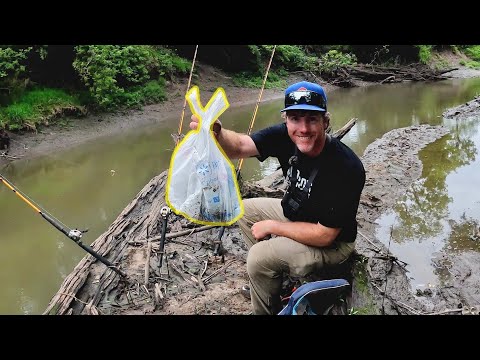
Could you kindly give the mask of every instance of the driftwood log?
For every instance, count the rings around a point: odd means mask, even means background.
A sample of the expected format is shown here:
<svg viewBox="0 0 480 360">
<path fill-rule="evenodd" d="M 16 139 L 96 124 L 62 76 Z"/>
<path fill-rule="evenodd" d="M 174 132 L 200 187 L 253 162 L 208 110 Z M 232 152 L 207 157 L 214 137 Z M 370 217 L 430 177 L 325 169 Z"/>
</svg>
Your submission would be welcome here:
<svg viewBox="0 0 480 360">
<path fill-rule="evenodd" d="M 352 87 L 354 80 L 361 80 L 369 82 L 386 83 L 409 81 L 433 81 L 444 80 L 448 78 L 444 74 L 459 68 L 451 68 L 440 70 L 433 69 L 426 65 L 422 64 L 411 64 L 407 66 L 385 66 L 359 65 L 351 67 L 341 67 L 330 73 L 324 73 L 320 74 L 321 77 L 332 84 L 344 87 Z"/>
<path fill-rule="evenodd" d="M 165 190 L 168 172 L 165 171 L 152 179 L 137 195 L 103 234 L 92 243 L 93 249 L 111 261 L 128 275 L 126 279 L 122 279 L 113 271 L 97 261 L 93 256 L 87 254 L 66 278 L 58 291 L 51 300 L 43 314 L 102 314 L 100 303 L 115 306 L 122 306 L 117 300 L 119 292 L 124 294 L 125 301 L 130 305 L 153 296 L 158 300 L 162 297 L 159 282 L 163 280 L 161 270 L 145 269 L 145 264 L 136 263 L 134 254 L 139 245 L 146 247 L 149 242 L 153 251 L 161 235 L 162 221 L 160 210 L 165 204 Z M 283 197 L 283 177 L 280 169 L 267 178 L 255 183 L 240 181 L 243 198 L 264 196 L 273 197 Z M 179 234 L 184 235 L 201 230 L 212 230 L 210 226 L 199 227 L 172 213 L 170 216 L 167 230 L 170 241 Z M 341 139 L 355 124 L 357 119 L 353 118 L 343 127 L 331 135 Z M 184 272 L 179 272 L 185 281 L 191 284 L 200 286 L 201 281 L 189 279 Z M 153 266 L 158 260 L 158 256 L 148 256 L 148 267 Z M 179 267 L 171 266 L 177 273 Z M 150 281 L 144 277 L 149 273 Z M 190 242 L 182 243 L 193 246 Z M 206 279 L 213 274 L 207 274 Z M 135 269 L 142 265 L 142 269 Z M 146 285 L 150 285 L 151 292 Z"/>
</svg>

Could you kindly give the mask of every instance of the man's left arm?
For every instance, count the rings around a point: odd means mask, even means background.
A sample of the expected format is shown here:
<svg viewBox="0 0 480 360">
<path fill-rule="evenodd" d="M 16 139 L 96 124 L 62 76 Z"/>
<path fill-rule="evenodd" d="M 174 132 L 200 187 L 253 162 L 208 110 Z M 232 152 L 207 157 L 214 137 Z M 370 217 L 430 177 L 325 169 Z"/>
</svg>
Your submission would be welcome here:
<svg viewBox="0 0 480 360">
<path fill-rule="evenodd" d="M 332 228 L 324 226 L 320 223 L 298 222 L 283 222 L 275 220 L 264 220 L 254 224 L 251 229 L 254 237 L 258 240 L 260 240 L 272 234 L 289 238 L 306 245 L 320 247 L 325 247 L 331 245 L 341 231 L 341 228 Z"/>
<path fill-rule="evenodd" d="M 351 183 L 341 187 L 341 189 L 350 189 L 350 191 L 340 191 L 341 196 L 338 197 L 329 219 L 324 219 L 323 224 L 318 223 L 300 222 L 284 222 L 273 220 L 266 220 L 255 223 L 252 227 L 252 233 L 257 240 L 263 239 L 271 234 L 290 238 L 296 241 L 310 246 L 325 247 L 331 245 L 335 240 L 341 231 L 343 226 L 355 220 L 358 208 L 361 193 L 363 189 L 365 181 L 365 173 L 361 172 L 357 178 L 350 178 Z"/>
</svg>

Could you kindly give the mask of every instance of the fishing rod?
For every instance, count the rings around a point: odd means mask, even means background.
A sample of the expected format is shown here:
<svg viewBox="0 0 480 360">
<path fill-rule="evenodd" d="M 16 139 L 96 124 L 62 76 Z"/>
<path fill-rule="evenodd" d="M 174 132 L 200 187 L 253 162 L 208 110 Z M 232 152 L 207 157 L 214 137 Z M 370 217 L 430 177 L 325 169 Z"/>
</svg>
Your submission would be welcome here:
<svg viewBox="0 0 480 360">
<path fill-rule="evenodd" d="M 180 137 L 182 133 L 183 122 L 187 103 L 187 97 L 185 96 L 180 122 L 179 123 L 178 136 L 176 140 L 176 144 L 177 146 L 180 140 Z M 187 87 L 186 91 L 187 93 L 190 87 L 196 58 L 198 49 L 198 45 L 196 45 L 191 68 L 187 85 Z"/>
<path fill-rule="evenodd" d="M 163 262 L 164 249 L 166 233 L 169 215 L 170 215 L 172 211 L 167 205 L 161 208 L 160 213 L 163 219 L 161 236 L 159 254 L 160 258 L 159 263 L 159 271 L 161 274 L 161 270 Z M 180 141 L 182 132 L 183 123 L 187 101 L 187 96 L 185 96 L 183 107 L 179 124 L 178 132 L 177 136 L 175 140 L 175 146 L 177 146 Z M 186 91 L 186 95 L 190 87 L 194 69 L 197 54 L 198 50 L 198 45 L 196 45 L 191 68 L 188 81 Z"/>
<path fill-rule="evenodd" d="M 83 249 L 121 276 L 126 278 L 126 274 L 120 270 L 112 263 L 107 259 L 93 250 L 90 246 L 82 243 L 80 239 L 81 239 L 84 233 L 88 231 L 88 229 L 83 231 L 76 229 L 72 229 L 63 224 L 57 219 L 53 216 L 43 210 L 30 199 L 25 194 L 21 192 L 8 180 L 4 176 L 0 174 L 0 181 L 4 184 L 46 220 L 58 230 L 72 240 Z"/>
<path fill-rule="evenodd" d="M 253 128 L 259 106 L 265 86 L 269 71 L 272 62 L 276 47 L 276 45 L 274 45 L 270 59 L 266 70 L 261 89 L 259 95 L 252 117 L 247 133 L 249 136 Z M 243 158 L 241 158 L 238 162 L 237 167 L 236 174 L 237 172 L 237 178 L 240 174 L 241 168 L 243 164 Z"/>
<path fill-rule="evenodd" d="M 262 85 L 251 120 L 247 131 L 247 135 L 250 135 L 254 124 L 263 93 L 269 72 L 272 62 L 275 51 L 277 45 L 274 45 L 270 58 L 269 62 L 267 66 Z M 224 225 L 220 230 L 214 251 L 214 255 L 218 255 L 222 252 L 222 239 L 225 229 Z M 240 180 L 240 174 L 241 168 L 243 164 L 243 158 L 238 160 L 236 172 L 237 180 Z"/>
</svg>

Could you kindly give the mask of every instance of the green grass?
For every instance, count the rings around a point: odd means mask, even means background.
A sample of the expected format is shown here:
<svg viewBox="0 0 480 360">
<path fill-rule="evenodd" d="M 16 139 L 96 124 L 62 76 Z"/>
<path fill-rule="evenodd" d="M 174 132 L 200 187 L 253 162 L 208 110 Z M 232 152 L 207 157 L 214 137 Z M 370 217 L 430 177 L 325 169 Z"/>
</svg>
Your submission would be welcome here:
<svg viewBox="0 0 480 360">
<path fill-rule="evenodd" d="M 244 72 L 233 75 L 233 81 L 236 86 L 250 88 L 261 88 L 265 75 L 261 75 Z M 268 75 L 267 80 L 265 84 L 265 88 L 269 89 L 274 88 L 284 88 L 287 86 L 287 82 L 284 79 L 285 74 L 281 74 L 271 71 Z"/>
<path fill-rule="evenodd" d="M 41 89 L 36 89 L 26 92 L 15 102 L 9 105 L 4 108 L 0 109 L 0 123 L 12 130 L 18 130 L 27 128 L 32 129 L 36 129 L 37 125 L 42 124 L 47 124 L 52 120 L 67 111 L 70 113 L 83 112 L 79 98 L 68 94 L 64 91 L 59 89 L 45 88 Z"/>
<path fill-rule="evenodd" d="M 480 61 L 480 45 L 475 45 L 473 46 L 467 47 L 464 52 L 469 58 L 475 61 Z"/>
</svg>

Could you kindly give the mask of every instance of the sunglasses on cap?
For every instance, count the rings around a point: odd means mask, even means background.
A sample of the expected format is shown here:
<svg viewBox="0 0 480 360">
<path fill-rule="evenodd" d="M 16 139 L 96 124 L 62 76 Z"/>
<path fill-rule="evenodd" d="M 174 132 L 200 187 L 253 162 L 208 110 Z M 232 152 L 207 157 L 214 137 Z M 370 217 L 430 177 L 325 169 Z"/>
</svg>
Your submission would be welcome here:
<svg viewBox="0 0 480 360">
<path fill-rule="evenodd" d="M 295 91 L 285 95 L 285 106 L 286 108 L 291 106 L 304 104 L 309 105 L 316 106 L 325 110 L 326 112 L 326 104 L 325 100 L 321 94 L 311 91 Z"/>
</svg>

